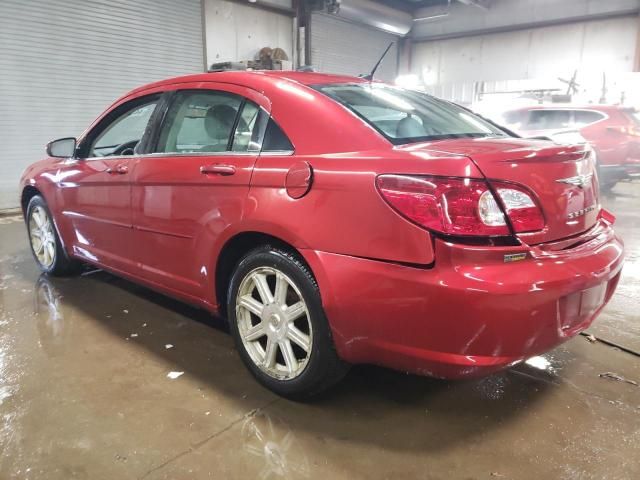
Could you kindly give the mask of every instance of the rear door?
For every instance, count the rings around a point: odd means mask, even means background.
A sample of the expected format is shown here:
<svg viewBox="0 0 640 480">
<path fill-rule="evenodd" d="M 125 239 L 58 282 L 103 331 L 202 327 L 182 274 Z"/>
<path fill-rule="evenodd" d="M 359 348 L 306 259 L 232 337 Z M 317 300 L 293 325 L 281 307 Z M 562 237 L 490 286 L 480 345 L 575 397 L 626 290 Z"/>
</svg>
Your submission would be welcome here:
<svg viewBox="0 0 640 480">
<path fill-rule="evenodd" d="M 206 82 L 194 84 L 184 84 L 173 91 L 163 119 L 153 140 L 152 153 L 140 158 L 136 165 L 133 191 L 134 255 L 140 266 L 143 278 L 185 296 L 199 298 L 210 296 L 209 258 L 216 239 L 230 224 L 241 220 L 254 165 L 258 156 L 270 105 L 261 94 L 244 87 Z"/>
</svg>

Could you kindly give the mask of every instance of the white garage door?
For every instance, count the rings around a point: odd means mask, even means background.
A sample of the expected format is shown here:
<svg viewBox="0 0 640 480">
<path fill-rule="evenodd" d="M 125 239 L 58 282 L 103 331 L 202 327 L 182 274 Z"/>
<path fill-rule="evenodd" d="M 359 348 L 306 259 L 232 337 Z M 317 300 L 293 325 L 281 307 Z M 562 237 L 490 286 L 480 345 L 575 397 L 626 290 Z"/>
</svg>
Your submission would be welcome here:
<svg viewBox="0 0 640 480">
<path fill-rule="evenodd" d="M 0 0 L 0 210 L 17 207 L 19 203 L 17 185 L 21 173 L 27 165 L 43 157 L 45 142 L 58 137 L 79 135 L 92 120 L 120 95 L 139 85 L 171 76 L 204 71 L 201 0 Z"/>
<path fill-rule="evenodd" d="M 398 37 L 366 26 L 348 22 L 337 17 L 321 13 L 313 13 L 311 23 L 311 63 L 319 72 L 355 75 L 368 74 L 389 44 L 394 40 L 394 44 L 381 64 L 376 74 L 376 78 L 387 81 L 393 81 L 397 74 L 397 45 Z"/>
</svg>

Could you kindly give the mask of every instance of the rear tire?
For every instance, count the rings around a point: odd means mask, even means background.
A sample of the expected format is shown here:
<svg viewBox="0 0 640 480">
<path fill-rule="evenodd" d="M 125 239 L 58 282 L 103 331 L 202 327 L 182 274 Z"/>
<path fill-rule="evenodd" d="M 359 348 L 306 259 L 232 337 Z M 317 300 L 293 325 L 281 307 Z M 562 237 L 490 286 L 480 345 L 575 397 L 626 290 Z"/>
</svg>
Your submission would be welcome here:
<svg viewBox="0 0 640 480">
<path fill-rule="evenodd" d="M 300 400 L 314 396 L 336 384 L 348 372 L 349 366 L 338 357 L 323 308 L 317 283 L 307 266 L 291 253 L 268 246 L 262 246 L 248 253 L 237 265 L 231 279 L 227 299 L 227 309 L 231 331 L 243 362 L 259 382 L 277 394 L 292 399 Z"/>
<path fill-rule="evenodd" d="M 58 276 L 70 275 L 79 271 L 81 264 L 74 260 L 70 259 L 64 250 L 52 216 L 45 201 L 40 195 L 36 195 L 30 201 L 27 207 L 26 216 L 26 224 L 29 237 L 31 250 L 35 260 L 41 270 L 49 275 Z"/>
</svg>

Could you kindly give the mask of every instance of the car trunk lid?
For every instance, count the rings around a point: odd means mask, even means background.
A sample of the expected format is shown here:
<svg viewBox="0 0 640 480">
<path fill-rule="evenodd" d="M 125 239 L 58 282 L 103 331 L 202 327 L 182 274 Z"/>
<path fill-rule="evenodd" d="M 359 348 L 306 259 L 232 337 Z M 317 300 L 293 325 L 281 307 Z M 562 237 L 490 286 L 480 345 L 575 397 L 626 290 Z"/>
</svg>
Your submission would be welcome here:
<svg viewBox="0 0 640 480">
<path fill-rule="evenodd" d="M 598 184 L 593 160 L 589 149 L 583 145 L 559 145 L 543 140 L 538 141 L 515 138 L 489 138 L 443 140 L 422 144 L 421 149 L 465 156 L 472 160 L 489 181 L 494 180 L 513 182 L 525 186 L 534 193 L 545 218 L 545 227 L 542 231 L 518 234 L 519 239 L 531 245 L 553 241 L 577 235 L 589 229 L 596 224 L 599 212 Z M 409 148 L 416 149 L 415 143 Z"/>
</svg>

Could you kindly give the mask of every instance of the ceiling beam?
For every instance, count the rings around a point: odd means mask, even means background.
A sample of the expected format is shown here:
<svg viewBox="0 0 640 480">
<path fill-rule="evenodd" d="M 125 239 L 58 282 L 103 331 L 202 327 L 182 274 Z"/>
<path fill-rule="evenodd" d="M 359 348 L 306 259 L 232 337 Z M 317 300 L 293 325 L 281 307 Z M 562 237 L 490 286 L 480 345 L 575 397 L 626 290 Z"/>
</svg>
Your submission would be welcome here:
<svg viewBox="0 0 640 480">
<path fill-rule="evenodd" d="M 557 19 L 550 19 L 532 22 L 478 29 L 448 33 L 437 35 L 420 35 L 412 36 L 413 41 L 422 42 L 444 40 L 510 32 L 535 28 L 540 28 L 550 26 L 564 25 L 589 21 L 593 21 L 633 16 L 640 15 L 640 7 L 630 9 L 611 12 L 607 12 Z"/>
<path fill-rule="evenodd" d="M 262 0 L 249 1 L 245 0 L 227 0 L 227 1 L 262 10 L 271 12 L 276 13 L 290 17 L 296 17 L 296 10 L 292 8 L 285 7 L 268 1 Z"/>
</svg>

